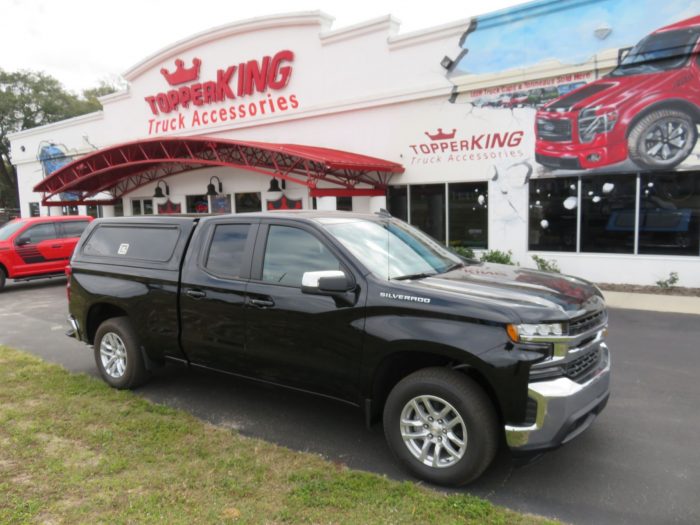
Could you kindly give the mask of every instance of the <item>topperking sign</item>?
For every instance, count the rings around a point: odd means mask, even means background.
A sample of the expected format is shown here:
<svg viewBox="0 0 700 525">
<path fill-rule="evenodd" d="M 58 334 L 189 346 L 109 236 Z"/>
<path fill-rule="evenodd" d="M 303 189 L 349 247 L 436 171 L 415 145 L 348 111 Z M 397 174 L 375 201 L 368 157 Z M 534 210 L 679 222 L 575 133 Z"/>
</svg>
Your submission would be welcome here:
<svg viewBox="0 0 700 525">
<path fill-rule="evenodd" d="M 247 61 L 217 69 L 215 77 L 204 81 L 199 80 L 202 60 L 194 57 L 191 67 L 185 67 L 185 62 L 179 58 L 175 60 L 175 70 L 171 72 L 164 67 L 160 72 L 171 88 L 144 98 L 153 117 L 148 120 L 148 135 L 156 135 L 168 132 L 205 126 L 294 110 L 300 106 L 296 94 L 276 95 L 272 92 L 286 88 L 292 74 L 294 55 L 292 51 L 282 50 L 273 55 Z"/>
</svg>

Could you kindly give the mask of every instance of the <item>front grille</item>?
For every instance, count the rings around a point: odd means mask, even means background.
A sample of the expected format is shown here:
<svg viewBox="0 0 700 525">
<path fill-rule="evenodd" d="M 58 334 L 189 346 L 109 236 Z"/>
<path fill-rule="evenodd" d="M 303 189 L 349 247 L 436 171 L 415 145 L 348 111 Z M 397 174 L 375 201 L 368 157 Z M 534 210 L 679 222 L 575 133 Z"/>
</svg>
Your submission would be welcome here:
<svg viewBox="0 0 700 525">
<path fill-rule="evenodd" d="M 564 374 L 572 380 L 576 380 L 584 376 L 598 363 L 600 355 L 600 350 L 597 346 L 593 351 L 588 352 L 584 355 L 576 359 L 565 365 L 564 370 Z"/>
<path fill-rule="evenodd" d="M 605 323 L 607 316 L 605 309 L 597 312 L 580 317 L 569 322 L 569 335 L 573 336 L 581 334 Z"/>
<path fill-rule="evenodd" d="M 554 142 L 566 142 L 571 140 L 572 134 L 572 128 L 571 121 L 567 119 L 553 119 L 537 118 L 537 137 L 543 140 Z"/>
</svg>

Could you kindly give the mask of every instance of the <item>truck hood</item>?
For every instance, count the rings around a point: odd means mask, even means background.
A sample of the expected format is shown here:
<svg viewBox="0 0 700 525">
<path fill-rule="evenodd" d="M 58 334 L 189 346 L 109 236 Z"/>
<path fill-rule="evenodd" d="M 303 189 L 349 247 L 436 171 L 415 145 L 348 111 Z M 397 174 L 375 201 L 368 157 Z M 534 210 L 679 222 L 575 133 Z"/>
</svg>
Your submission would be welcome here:
<svg viewBox="0 0 700 525">
<path fill-rule="evenodd" d="M 522 268 L 508 265 L 485 263 L 467 265 L 438 276 L 406 281 L 416 294 L 432 297 L 443 294 L 452 300 L 458 302 L 471 299 L 514 312 L 524 322 L 565 321 L 605 307 L 601 291 L 592 283 L 570 276 Z"/>
<path fill-rule="evenodd" d="M 605 77 L 581 87 L 547 104 L 543 109 L 548 112 L 569 111 L 574 111 L 597 106 L 609 106 L 619 109 L 628 100 L 638 99 L 641 93 L 647 95 L 657 90 L 664 85 L 675 82 L 671 77 L 675 77 L 677 72 L 669 72 L 664 72 L 615 77 Z"/>
</svg>

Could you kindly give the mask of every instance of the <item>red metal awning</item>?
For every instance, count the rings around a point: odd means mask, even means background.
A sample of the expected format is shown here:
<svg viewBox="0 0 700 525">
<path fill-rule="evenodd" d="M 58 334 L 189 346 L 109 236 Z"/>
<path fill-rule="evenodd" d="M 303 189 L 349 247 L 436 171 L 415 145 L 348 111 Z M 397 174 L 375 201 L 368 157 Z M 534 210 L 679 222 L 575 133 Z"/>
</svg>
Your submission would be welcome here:
<svg viewBox="0 0 700 525">
<path fill-rule="evenodd" d="M 180 173 L 209 167 L 226 166 L 255 172 L 308 186 L 312 196 L 384 195 L 389 180 L 393 174 L 405 171 L 401 164 L 372 157 L 334 149 L 301 145 L 228 140 L 209 137 L 178 137 L 141 140 L 98 150 L 60 168 L 34 187 L 34 191 L 43 193 L 42 203 L 47 206 L 86 204 L 112 204 L 128 193 L 144 185 Z M 321 181 L 334 185 L 330 187 L 316 188 Z M 73 199 L 65 200 L 59 196 L 66 193 L 72 194 Z"/>
</svg>

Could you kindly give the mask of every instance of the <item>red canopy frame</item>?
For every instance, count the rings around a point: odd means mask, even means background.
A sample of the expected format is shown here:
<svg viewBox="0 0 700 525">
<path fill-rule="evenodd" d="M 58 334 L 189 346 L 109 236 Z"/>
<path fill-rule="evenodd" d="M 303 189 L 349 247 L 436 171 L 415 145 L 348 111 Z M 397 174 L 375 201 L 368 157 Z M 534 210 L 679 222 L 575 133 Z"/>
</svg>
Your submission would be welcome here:
<svg viewBox="0 0 700 525">
<path fill-rule="evenodd" d="M 138 188 L 158 180 L 188 171 L 217 166 L 228 166 L 258 173 L 308 186 L 311 196 L 376 196 L 385 195 L 387 185 L 393 174 L 403 173 L 404 169 L 401 164 L 344 151 L 311 146 L 228 140 L 208 137 L 174 137 L 142 140 L 102 149 L 89 154 L 60 168 L 34 187 L 34 191 L 43 193 L 42 204 L 46 206 L 57 206 L 87 204 L 114 204 L 122 197 Z M 71 200 L 53 199 L 56 195 L 71 193 L 78 197 Z M 330 183 L 337 187 L 316 188 L 319 182 Z M 101 193 L 108 193 L 110 198 L 96 198 Z"/>
</svg>

